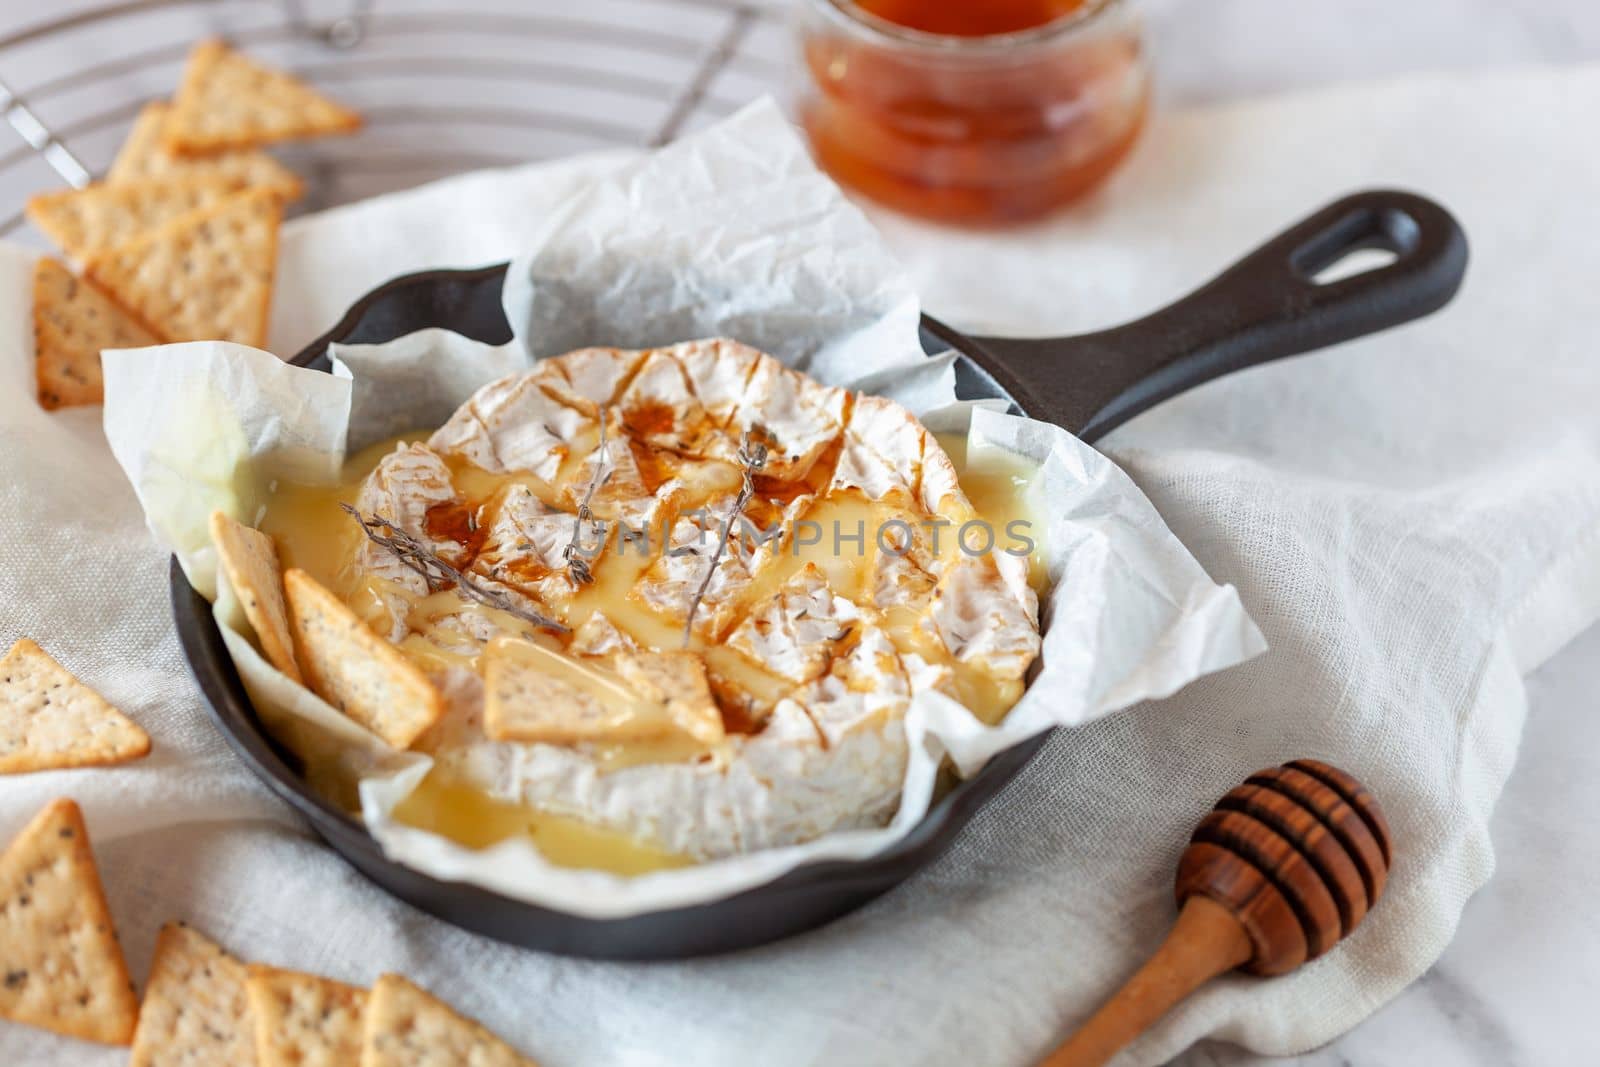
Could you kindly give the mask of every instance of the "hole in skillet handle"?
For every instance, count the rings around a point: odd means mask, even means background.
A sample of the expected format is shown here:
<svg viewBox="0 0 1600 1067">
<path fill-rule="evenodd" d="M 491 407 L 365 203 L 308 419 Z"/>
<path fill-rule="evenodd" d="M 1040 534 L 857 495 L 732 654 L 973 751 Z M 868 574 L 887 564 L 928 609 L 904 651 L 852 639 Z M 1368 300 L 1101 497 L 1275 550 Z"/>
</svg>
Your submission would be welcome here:
<svg viewBox="0 0 1600 1067">
<path fill-rule="evenodd" d="M 1290 267 L 1302 278 L 1319 286 L 1387 266 L 1415 253 L 1422 237 L 1419 225 L 1410 215 L 1398 210 L 1355 207 L 1291 252 Z"/>
<path fill-rule="evenodd" d="M 454 925 L 525 948 L 589 958 L 625 960 L 681 959 L 736 951 L 798 935 L 852 912 L 891 889 L 944 852 L 980 807 L 1020 773 L 1049 738 L 1044 733 L 996 755 L 981 772 L 944 795 L 906 836 L 882 852 L 862 860 L 817 862 L 794 869 L 776 880 L 720 900 L 620 919 L 589 919 L 521 902 L 471 884 L 440 880 L 390 860 L 358 820 L 311 790 L 301 775 L 299 761 L 266 732 L 230 659 L 208 602 L 190 586 L 175 558 L 169 571 L 174 618 L 185 654 L 212 718 L 233 751 L 267 787 L 302 815 L 328 844 L 363 875 L 399 899 Z M 512 336 L 499 302 L 506 264 L 475 269 L 429 271 L 393 279 L 357 302 L 335 327 L 314 341 L 290 362 L 327 371 L 329 343 L 382 343 L 426 327 L 441 327 L 487 343 L 505 343 Z M 959 389 L 964 397 L 1010 399 L 985 372 L 964 360 L 958 364 Z M 923 319 L 923 341 L 929 353 L 971 348 L 968 339 L 931 319 Z"/>
<path fill-rule="evenodd" d="M 1055 422 L 1090 443 L 1140 412 L 1183 391 L 1250 366 L 1323 348 L 1421 318 L 1445 306 L 1459 289 L 1469 259 L 1466 235 L 1446 208 L 1408 191 L 1377 190 L 1355 194 L 1336 201 L 1265 243 L 1193 293 L 1144 318 L 1103 331 L 1054 339 L 972 338 L 968 353 L 1029 415 Z M 1389 264 L 1340 277 L 1325 273 L 1346 257 L 1372 248 L 1393 254 Z"/>
<path fill-rule="evenodd" d="M 1309 273 L 1311 282 L 1318 285 L 1325 285 L 1387 266 L 1398 260 L 1398 254 L 1386 248 L 1375 247 L 1348 251 L 1328 265 Z"/>
</svg>

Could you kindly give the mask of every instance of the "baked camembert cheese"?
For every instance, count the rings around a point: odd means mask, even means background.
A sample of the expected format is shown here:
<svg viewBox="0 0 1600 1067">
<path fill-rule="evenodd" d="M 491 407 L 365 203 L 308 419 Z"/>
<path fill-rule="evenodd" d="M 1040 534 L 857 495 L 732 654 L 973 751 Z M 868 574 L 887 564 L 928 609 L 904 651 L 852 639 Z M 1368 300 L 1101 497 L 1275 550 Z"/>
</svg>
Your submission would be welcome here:
<svg viewBox="0 0 1600 1067">
<path fill-rule="evenodd" d="M 423 792 L 482 795 L 496 805 L 547 813 L 671 856 L 700 860 L 806 841 L 834 830 L 882 825 L 897 809 L 906 761 L 905 715 L 919 692 L 944 692 L 992 724 L 1017 700 L 1040 646 L 1037 601 L 1025 560 L 973 507 L 944 448 L 904 407 L 881 398 L 824 386 L 743 344 L 714 339 L 643 351 L 581 349 L 484 386 L 432 435 L 387 446 L 353 492 L 282 488 L 262 522 L 288 565 L 304 570 L 425 675 L 440 696 L 438 718 L 409 744 L 435 760 Z"/>
</svg>

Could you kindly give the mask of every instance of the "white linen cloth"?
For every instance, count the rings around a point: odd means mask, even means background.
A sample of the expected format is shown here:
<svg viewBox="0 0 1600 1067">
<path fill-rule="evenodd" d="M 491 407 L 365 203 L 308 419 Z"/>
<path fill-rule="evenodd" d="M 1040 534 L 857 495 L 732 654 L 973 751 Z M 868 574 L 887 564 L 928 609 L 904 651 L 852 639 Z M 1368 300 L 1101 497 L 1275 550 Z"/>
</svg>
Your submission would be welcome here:
<svg viewBox="0 0 1600 1067">
<path fill-rule="evenodd" d="M 1425 323 L 1307 359 L 1248 372 L 1162 406 L 1105 441 L 1217 580 L 1235 583 L 1274 647 L 1264 656 L 1161 701 L 1056 738 L 1026 775 L 980 815 L 949 856 L 877 905 L 811 935 L 730 958 L 643 966 L 563 960 L 512 949 L 448 928 L 384 897 L 318 843 L 235 762 L 205 718 L 176 646 L 165 601 L 166 560 L 147 541 L 133 495 L 104 448 L 93 409 L 46 416 L 34 407 L 28 345 L 0 356 L 0 641 L 33 635 L 152 731 L 154 755 L 128 768 L 0 779 L 0 835 L 10 836 L 47 798 L 70 793 L 83 802 L 132 968 L 142 977 L 159 923 L 186 917 L 245 957 L 366 983 L 385 968 L 407 971 L 548 1064 L 1026 1064 L 1052 1046 L 1155 945 L 1169 921 L 1172 866 L 1194 821 L 1248 771 L 1300 755 L 1329 759 L 1363 778 L 1389 810 L 1397 863 L 1386 899 L 1342 948 L 1286 979 L 1225 979 L 1191 1000 L 1125 1055 L 1125 1063 L 1160 1063 L 1207 1034 L 1278 1054 L 1311 1048 L 1353 1025 L 1424 970 L 1446 944 L 1466 899 L 1493 869 L 1486 821 L 1514 758 L 1524 705 L 1521 676 L 1600 614 L 1600 382 L 1588 309 L 1600 254 L 1592 243 L 1600 146 L 1583 134 L 1600 99 L 1600 69 L 1467 80 L 1430 78 L 1159 118 L 1124 172 L 1092 200 L 1049 226 L 1005 236 L 933 232 L 887 216 L 882 221 L 920 283 L 928 308 L 962 326 L 1038 334 L 1103 326 L 1178 295 L 1272 232 L 1340 193 L 1374 184 L 1416 187 L 1450 205 L 1470 231 L 1475 263 L 1457 304 Z M 285 235 L 273 348 L 292 353 L 369 286 L 409 268 L 482 263 L 511 255 L 541 221 L 538 207 L 607 163 L 596 160 L 477 176 L 293 225 Z M 0 1063 L 117 1063 L 122 1055 L 4 1025 Z M 25 252 L 1 250 L 0 322 L 26 319 Z M 527 232 L 475 224 L 508 198 L 526 205 Z"/>
</svg>

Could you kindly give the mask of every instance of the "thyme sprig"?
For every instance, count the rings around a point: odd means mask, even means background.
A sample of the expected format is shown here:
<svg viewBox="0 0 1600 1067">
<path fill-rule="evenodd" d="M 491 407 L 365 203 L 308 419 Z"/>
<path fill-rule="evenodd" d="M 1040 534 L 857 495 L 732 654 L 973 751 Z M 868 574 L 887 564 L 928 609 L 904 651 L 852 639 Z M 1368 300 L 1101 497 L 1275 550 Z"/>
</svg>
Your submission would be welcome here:
<svg viewBox="0 0 1600 1067">
<path fill-rule="evenodd" d="M 392 553 L 405 566 L 424 577 L 432 591 L 452 584 L 468 597 L 492 608 L 503 611 L 538 627 L 562 633 L 569 632 L 569 628 L 561 622 L 521 606 L 503 593 L 481 584 L 477 580 L 448 563 L 414 537 L 379 516 L 365 516 L 352 505 L 341 503 L 340 507 L 356 520 L 369 540 Z"/>
<path fill-rule="evenodd" d="M 768 455 L 767 445 L 756 434 L 766 435 L 758 427 L 754 427 L 743 435 L 736 457 L 741 465 L 742 481 L 741 488 L 723 524 L 716 548 L 700 585 L 691 599 L 684 628 L 683 647 L 688 648 L 691 642 L 694 618 L 706 594 L 712 579 L 731 538 L 733 529 L 755 492 L 754 477 L 764 469 Z"/>
<path fill-rule="evenodd" d="M 574 518 L 572 538 L 562 551 L 571 578 L 578 585 L 591 584 L 594 580 L 593 573 L 581 547 L 584 522 L 594 520 L 591 505 L 594 496 L 615 471 L 607 469 L 607 417 L 602 409 L 599 424 L 599 439 L 596 453 L 596 467 Z M 594 532 L 598 535 L 603 534 L 604 528 L 602 524 L 594 522 Z"/>
</svg>

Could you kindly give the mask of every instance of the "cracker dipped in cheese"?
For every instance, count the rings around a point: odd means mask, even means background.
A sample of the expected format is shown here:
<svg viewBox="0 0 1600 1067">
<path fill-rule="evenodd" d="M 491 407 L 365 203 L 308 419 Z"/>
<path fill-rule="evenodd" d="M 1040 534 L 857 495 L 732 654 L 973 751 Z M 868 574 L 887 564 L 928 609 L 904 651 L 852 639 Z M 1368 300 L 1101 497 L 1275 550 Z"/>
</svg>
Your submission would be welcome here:
<svg viewBox="0 0 1600 1067">
<path fill-rule="evenodd" d="M 824 386 L 738 342 L 711 339 L 644 351 L 581 349 L 484 386 L 429 438 L 388 446 L 353 494 L 369 538 L 328 489 L 280 493 L 263 523 L 289 564 L 309 572 L 425 675 L 441 696 L 439 717 L 409 745 L 436 762 L 409 807 L 414 817 L 435 798 L 481 795 L 496 810 L 532 810 L 666 855 L 701 860 L 809 840 L 835 830 L 882 825 L 897 809 L 906 760 L 905 715 L 918 692 L 942 691 L 993 723 L 1017 700 L 1041 642 L 1027 561 L 973 508 L 943 447 L 907 410 L 888 400 Z M 458 584 L 395 552 L 392 535 L 401 535 L 463 576 Z M 442 823 L 423 810 L 418 824 Z"/>
</svg>

